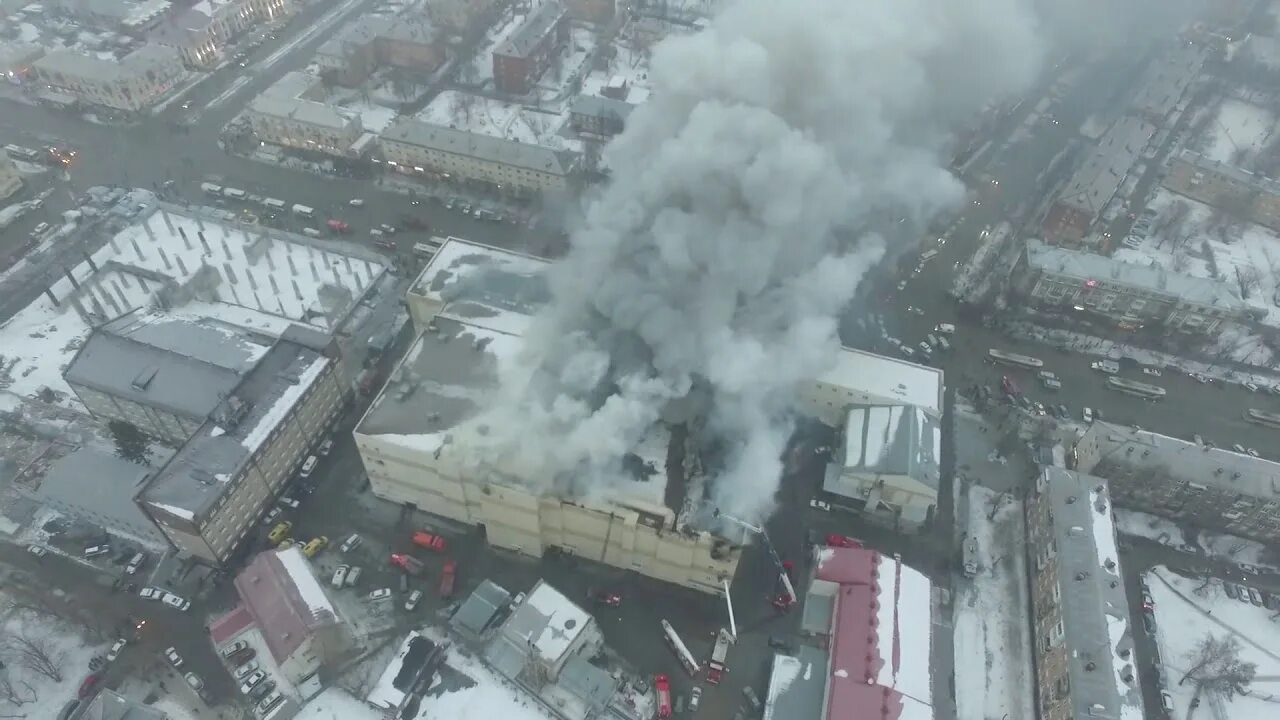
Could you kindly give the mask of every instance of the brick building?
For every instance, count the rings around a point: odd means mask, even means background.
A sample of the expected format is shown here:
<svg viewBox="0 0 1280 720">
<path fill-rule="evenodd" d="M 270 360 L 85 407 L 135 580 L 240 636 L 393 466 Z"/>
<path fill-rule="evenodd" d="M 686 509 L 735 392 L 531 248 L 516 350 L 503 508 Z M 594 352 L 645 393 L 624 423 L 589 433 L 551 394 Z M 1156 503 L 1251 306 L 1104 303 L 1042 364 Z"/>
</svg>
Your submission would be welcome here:
<svg viewBox="0 0 1280 720">
<path fill-rule="evenodd" d="M 497 91 L 514 95 L 524 95 L 531 91 L 538 78 L 550 67 L 553 57 L 561 52 L 568 39 L 567 14 L 558 2 L 545 2 L 529 14 L 522 23 L 492 54 L 493 74 Z"/>
</svg>

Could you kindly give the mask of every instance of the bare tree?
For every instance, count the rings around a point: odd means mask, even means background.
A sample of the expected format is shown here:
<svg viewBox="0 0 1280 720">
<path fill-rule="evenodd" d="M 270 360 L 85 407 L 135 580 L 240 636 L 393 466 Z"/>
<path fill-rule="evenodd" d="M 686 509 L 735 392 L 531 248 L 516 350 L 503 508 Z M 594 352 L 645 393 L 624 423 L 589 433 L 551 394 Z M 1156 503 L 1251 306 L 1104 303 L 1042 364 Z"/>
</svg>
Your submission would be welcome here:
<svg viewBox="0 0 1280 720">
<path fill-rule="evenodd" d="M 30 671 L 57 682 L 63 681 L 62 670 L 66 655 L 54 647 L 46 637 L 30 635 L 24 632 L 14 634 L 7 639 L 8 653 Z"/>
<path fill-rule="evenodd" d="M 0 674 L 0 701 L 18 707 L 35 702 L 39 699 L 36 692 L 29 683 L 20 680 L 15 684 L 8 673 Z M 0 716 L 1 717 L 16 717 L 14 716 Z"/>
<path fill-rule="evenodd" d="M 1242 297 L 1246 299 L 1249 298 L 1253 291 L 1257 289 L 1260 283 L 1261 273 L 1255 266 L 1237 266 L 1237 275 Z"/>
<path fill-rule="evenodd" d="M 1177 250 L 1172 256 L 1172 260 L 1171 267 L 1174 272 L 1180 273 L 1186 269 L 1189 263 L 1189 259 L 1185 253 Z"/>
<path fill-rule="evenodd" d="M 1239 655 L 1241 648 L 1240 641 L 1233 635 L 1222 638 L 1207 633 L 1193 650 L 1189 651 L 1186 656 L 1191 665 L 1180 680 L 1179 686 L 1190 680 L 1202 690 L 1219 693 L 1229 699 L 1235 695 L 1244 693 L 1256 674 L 1256 664 L 1241 660 Z"/>
</svg>

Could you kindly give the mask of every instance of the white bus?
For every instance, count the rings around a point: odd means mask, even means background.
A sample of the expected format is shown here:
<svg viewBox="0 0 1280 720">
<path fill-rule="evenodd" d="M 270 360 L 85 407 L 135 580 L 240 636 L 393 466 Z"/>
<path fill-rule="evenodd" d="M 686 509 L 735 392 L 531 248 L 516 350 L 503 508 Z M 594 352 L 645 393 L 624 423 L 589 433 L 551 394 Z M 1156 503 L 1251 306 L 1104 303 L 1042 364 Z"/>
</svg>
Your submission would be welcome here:
<svg viewBox="0 0 1280 720">
<path fill-rule="evenodd" d="M 1036 369 L 1043 367 L 1043 361 L 1037 358 L 1018 354 L 1001 351 L 997 349 L 990 349 L 988 354 L 990 359 L 995 363 L 1022 367 Z"/>
<path fill-rule="evenodd" d="M 243 200 L 246 196 L 246 192 L 240 189 L 232 187 L 225 187 L 223 190 L 223 195 L 228 198 L 236 200 Z"/>
<path fill-rule="evenodd" d="M 262 202 L 262 206 L 275 210 L 284 210 L 286 207 L 286 203 L 282 200 L 274 198 L 265 198 Z"/>
<path fill-rule="evenodd" d="M 1276 428 L 1280 428 L 1280 414 L 1256 409 L 1247 409 L 1244 414 L 1244 418 L 1248 421 L 1253 423 L 1272 427 Z"/>
<path fill-rule="evenodd" d="M 1166 390 L 1158 386 L 1126 379 L 1120 377 L 1112 376 L 1107 378 L 1106 384 L 1108 388 L 1124 393 L 1149 399 L 1162 399 L 1166 394 Z"/>
<path fill-rule="evenodd" d="M 919 260 L 919 264 L 923 265 L 938 255 L 939 251 L 935 249 L 932 249 L 925 252 L 920 256 Z"/>
<path fill-rule="evenodd" d="M 294 204 L 292 208 L 293 213 L 303 217 L 310 218 L 314 216 L 314 209 L 308 206 L 298 204 Z"/>
<path fill-rule="evenodd" d="M 39 153 L 32 149 L 11 144 L 3 146 L 9 156 L 30 161 L 39 159 Z"/>
<path fill-rule="evenodd" d="M 221 196 L 223 192 L 222 186 L 206 182 L 201 184 L 201 190 L 205 193 L 211 195 L 216 195 Z"/>
</svg>

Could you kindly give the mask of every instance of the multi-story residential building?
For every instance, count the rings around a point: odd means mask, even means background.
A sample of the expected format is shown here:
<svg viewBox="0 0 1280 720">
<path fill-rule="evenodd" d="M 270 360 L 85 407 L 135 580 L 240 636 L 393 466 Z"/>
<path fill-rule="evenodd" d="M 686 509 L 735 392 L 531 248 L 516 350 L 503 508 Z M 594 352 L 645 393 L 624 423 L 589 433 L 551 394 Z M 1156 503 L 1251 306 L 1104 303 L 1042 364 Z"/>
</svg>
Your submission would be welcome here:
<svg viewBox="0 0 1280 720">
<path fill-rule="evenodd" d="M 208 69 L 222 62 L 226 45 L 239 35 L 254 27 L 284 18 L 295 11 L 293 0 L 201 0 L 153 30 L 149 38 L 153 42 L 175 48 L 186 64 L 194 68 Z"/>
<path fill-rule="evenodd" d="M 55 441 L 49 444 L 38 457 L 19 470 L 13 479 L 13 486 L 25 496 L 67 517 L 101 529 L 108 533 L 133 539 L 163 551 L 169 547 L 167 539 L 157 526 L 131 499 L 137 488 L 162 465 L 163 458 L 157 456 L 155 465 L 146 465 L 123 459 L 107 450 Z"/>
<path fill-rule="evenodd" d="M 169 0 L 52 0 L 43 4 L 46 9 L 55 9 L 86 23 L 103 29 L 120 30 L 133 34 L 146 32 L 160 24 L 168 13 L 172 4 Z"/>
<path fill-rule="evenodd" d="M 251 129 L 259 140 L 277 145 L 342 156 L 359 154 L 361 138 L 365 136 L 360 113 L 314 99 L 323 96 L 319 78 L 302 72 L 289 72 L 252 101 L 246 113 Z"/>
<path fill-rule="evenodd" d="M 176 446 L 186 442 L 232 394 L 275 340 L 210 318 L 197 319 L 136 310 L 95 328 L 65 369 L 63 377 L 91 415 L 103 421 L 117 420 L 131 423 L 146 434 Z"/>
<path fill-rule="evenodd" d="M 118 60 L 107 59 L 70 50 L 59 50 L 48 53 L 32 64 L 32 76 L 39 83 L 72 96 L 85 103 L 131 113 L 139 112 L 149 107 L 170 91 L 185 74 L 175 49 L 148 43 Z"/>
<path fill-rule="evenodd" d="M 323 44 L 316 53 L 315 59 L 322 69 L 322 75 L 336 84 L 354 86 L 364 82 L 378 67 L 390 67 L 412 72 L 425 79 L 442 65 L 447 54 L 441 34 L 424 15 L 410 14 L 393 17 L 381 16 L 366 16 L 344 29 L 340 34 Z"/>
<path fill-rule="evenodd" d="M 1114 199 L 1118 190 L 1143 151 L 1154 136 L 1156 128 L 1140 116 L 1124 115 L 1098 140 L 1097 146 L 1065 185 L 1050 208 L 1044 220 L 1042 230 L 1046 240 L 1056 244 L 1078 244 L 1084 240 L 1109 203 Z"/>
<path fill-rule="evenodd" d="M 159 526 L 181 555 L 219 566 L 232 558 L 261 515 L 275 500 L 300 463 L 331 428 L 344 404 L 346 384 L 337 370 L 339 364 L 310 349 L 282 339 L 265 354 L 253 370 L 207 421 L 136 495 L 135 500 Z"/>
<path fill-rule="evenodd" d="M 603 25 L 613 20 L 617 12 L 618 0 L 566 0 L 565 5 L 569 17 L 575 20 Z"/>
<path fill-rule="evenodd" d="M 1088 717 L 1143 718 L 1143 701 L 1133 646 L 1135 634 L 1123 584 L 1110 497 L 1105 480 L 1053 466 L 1042 468 L 1026 504 L 1028 562 L 1033 568 L 1031 583 L 1035 669 L 1040 703 L 1039 720 L 1075 720 Z M 995 548 L 979 549 L 993 555 L 1006 550 Z"/>
<path fill-rule="evenodd" d="M 568 25 L 564 8 L 553 0 L 547 0 L 530 12 L 519 27 L 515 30 L 493 51 L 492 60 L 494 81 L 498 91 L 514 95 L 524 95 L 530 92 L 538 79 L 551 65 L 553 57 L 562 51 L 568 39 Z"/>
<path fill-rule="evenodd" d="M 380 134 L 379 145 L 385 160 L 405 169 L 434 173 L 444 178 L 480 183 L 502 192 L 518 195 L 527 195 L 553 191 L 563 191 L 570 188 L 580 161 L 579 153 L 479 134 L 428 123 L 412 118 L 400 118 Z"/>
<path fill-rule="evenodd" d="M 579 95 L 573 100 L 570 111 L 570 125 L 576 132 L 608 137 L 621 133 L 630 114 L 637 107 L 621 100 L 591 95 Z"/>
<path fill-rule="evenodd" d="M 822 489 L 839 500 L 852 502 L 856 508 L 871 516 L 880 516 L 905 529 L 918 529 L 930 521 L 937 503 L 941 444 L 941 428 L 936 415 L 917 407 L 900 405 L 876 406 L 853 404 L 848 408 L 844 425 L 839 434 L 844 442 L 834 447 Z"/>
<path fill-rule="evenodd" d="M 0 148 L 0 201 L 12 196 L 23 188 L 23 179 L 15 164 L 5 151 Z"/>
<path fill-rule="evenodd" d="M 455 32 L 470 28 L 474 24 L 487 18 L 494 12 L 498 4 L 497 0 L 427 0 L 427 11 L 432 21 Z"/>
<path fill-rule="evenodd" d="M 1280 182 L 1227 163 L 1222 163 L 1190 150 L 1184 150 L 1175 159 L 1163 181 L 1164 186 L 1191 199 L 1236 213 L 1239 219 L 1255 222 L 1274 230 L 1280 230 Z"/>
<path fill-rule="evenodd" d="M 1175 42 L 1164 52 L 1152 60 L 1139 82 L 1137 92 L 1130 104 L 1130 110 L 1154 125 L 1166 125 L 1171 119 L 1172 114 L 1200 73 L 1211 50 L 1206 43 Z"/>
<path fill-rule="evenodd" d="M 1266 542 L 1280 542 L 1280 464 L 1245 454 L 1123 426 L 1094 422 L 1081 437 L 1073 454 L 1076 470 L 1108 478 L 1115 503 L 1202 528 L 1253 538 Z"/>
<path fill-rule="evenodd" d="M 1248 307 L 1227 283 L 1214 280 L 1175 273 L 1159 267 L 1135 265 L 1092 253 L 1047 245 L 1039 240 L 1028 239 L 1012 274 L 1014 289 L 1039 306 L 1087 313 L 1109 319 L 1126 330 L 1156 324 L 1170 332 L 1213 333 L 1224 320 L 1246 320 L 1249 316 Z"/>
</svg>

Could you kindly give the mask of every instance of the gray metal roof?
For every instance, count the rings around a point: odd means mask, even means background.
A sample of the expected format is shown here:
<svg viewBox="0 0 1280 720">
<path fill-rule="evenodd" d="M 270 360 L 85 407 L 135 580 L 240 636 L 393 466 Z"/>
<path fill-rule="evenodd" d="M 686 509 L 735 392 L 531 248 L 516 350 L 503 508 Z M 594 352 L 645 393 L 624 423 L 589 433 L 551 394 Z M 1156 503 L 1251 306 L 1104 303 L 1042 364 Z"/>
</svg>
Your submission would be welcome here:
<svg viewBox="0 0 1280 720">
<path fill-rule="evenodd" d="M 102 517 L 117 518 L 123 523 L 139 527 L 154 527 L 152 521 L 133 501 L 133 497 L 158 467 L 137 464 L 123 459 L 107 451 L 91 447 L 79 447 L 49 462 L 34 493 L 36 497 L 62 503 L 68 506 L 84 508 Z M 161 532 L 155 528 L 156 536 Z"/>
<path fill-rule="evenodd" d="M 1159 469 L 1170 477 L 1209 486 L 1227 489 L 1232 492 L 1275 501 L 1280 499 L 1280 463 L 1221 448 L 1210 448 L 1194 442 L 1119 425 L 1095 421 L 1088 430 L 1088 439 L 1096 444 L 1101 461 L 1096 466 L 1114 465 L 1136 469 L 1147 468 Z"/>
<path fill-rule="evenodd" d="M 577 161 L 577 153 L 464 131 L 426 122 L 409 117 L 401 117 L 381 133 L 381 141 L 415 146 L 498 164 L 503 164 L 547 174 L 564 176 L 571 173 Z"/>
<path fill-rule="evenodd" d="M 1152 62 L 1144 74 L 1132 107 L 1153 117 L 1162 118 L 1170 113 L 1199 73 L 1208 55 L 1208 48 L 1203 44 L 1190 44 L 1186 42 L 1177 42 L 1171 49 Z"/>
<path fill-rule="evenodd" d="M 603 118 L 614 118 L 625 121 L 634 110 L 636 106 L 621 100 L 593 95 L 577 95 L 571 103 L 571 113 Z"/>
<path fill-rule="evenodd" d="M 931 415 L 916 407 L 907 405 L 885 406 L 852 405 L 846 415 L 845 442 L 837 460 L 845 469 L 863 473 L 909 476 L 930 487 L 937 489 L 939 460 L 937 456 L 942 430 Z"/>
<path fill-rule="evenodd" d="M 337 106 L 299 98 L 288 98 L 264 94 L 255 98 L 250 104 L 250 111 L 266 118 L 286 118 L 309 125 L 345 131 L 353 127 L 358 129 L 362 127 L 359 113 Z"/>
<path fill-rule="evenodd" d="M 484 326 L 493 326 L 485 321 L 504 313 L 532 316 L 551 299 L 545 274 L 550 264 L 544 259 L 451 237 L 445 241 L 414 282 L 410 292 L 436 301 L 445 306 L 440 314 Z"/>
<path fill-rule="evenodd" d="M 539 43 L 563 16 L 565 12 L 558 2 L 548 0 L 532 11 L 520 26 L 515 30 L 494 50 L 494 54 L 515 57 L 527 57 Z"/>
<path fill-rule="evenodd" d="M 476 637 L 483 635 L 488 629 L 501 609 L 506 607 L 512 595 L 504 588 L 486 579 L 476 588 L 458 608 L 450 620 L 451 626 L 458 630 L 462 630 Z"/>
<path fill-rule="evenodd" d="M 390 434 L 424 434 L 444 432 L 476 414 L 479 408 L 476 401 L 488 389 L 496 387 L 497 358 L 493 351 L 495 342 L 511 350 L 519 341 L 517 337 L 486 330 L 440 316 L 434 322 L 437 329 L 420 335 L 389 379 L 387 384 L 357 427 L 357 432 L 367 435 Z"/>
<path fill-rule="evenodd" d="M 155 313 L 131 312 L 94 329 L 62 375 L 69 382 L 201 421 L 227 397 L 267 351 L 272 340 L 210 318 L 193 318 Z"/>
<path fill-rule="evenodd" d="M 1073 717 L 1142 718 L 1142 694 L 1134 667 L 1133 630 L 1120 569 L 1108 489 L 1103 479 L 1051 466 L 1041 468 L 1040 491 L 1051 509 L 1050 530 L 1056 546 L 1056 572 L 1067 657 Z"/>
<path fill-rule="evenodd" d="M 297 379 L 317 363 L 328 363 L 326 359 L 311 349 L 282 340 L 272 347 L 236 390 L 232 401 L 248 403 L 248 411 L 231 427 L 221 427 L 211 420 L 205 423 L 152 480 L 138 497 L 142 501 L 181 509 L 200 517 L 213 506 L 248 462 L 256 448 L 251 438 L 260 437 L 264 429 L 259 427 L 260 423 L 277 424 L 283 420 L 283 414 L 273 412 L 274 404 L 298 385 Z"/>
<path fill-rule="evenodd" d="M 771 666 L 769 691 L 765 699 L 763 720 L 795 720 L 822 718 L 829 659 L 826 651 L 807 645 L 801 645 L 793 655 L 774 654 Z"/>
<path fill-rule="evenodd" d="M 1082 281 L 1095 281 L 1125 286 L 1161 295 L 1186 303 L 1218 308 L 1244 313 L 1246 305 L 1228 284 L 1210 279 L 1174 273 L 1160 267 L 1138 265 L 1083 251 L 1048 245 L 1037 239 L 1027 239 L 1026 244 L 1028 265 L 1047 274 Z"/>
<path fill-rule="evenodd" d="M 1084 164 L 1077 169 L 1058 197 L 1057 202 L 1082 210 L 1096 217 L 1112 199 L 1143 150 L 1155 133 L 1155 127 L 1140 117 L 1125 114 L 1099 140 L 1097 145 Z"/>
<path fill-rule="evenodd" d="M 1214 160 L 1199 153 L 1189 150 L 1183 150 L 1177 158 L 1198 169 L 1230 179 L 1258 192 L 1270 195 L 1280 195 L 1280 181 L 1247 170 L 1238 166 Z"/>
</svg>

